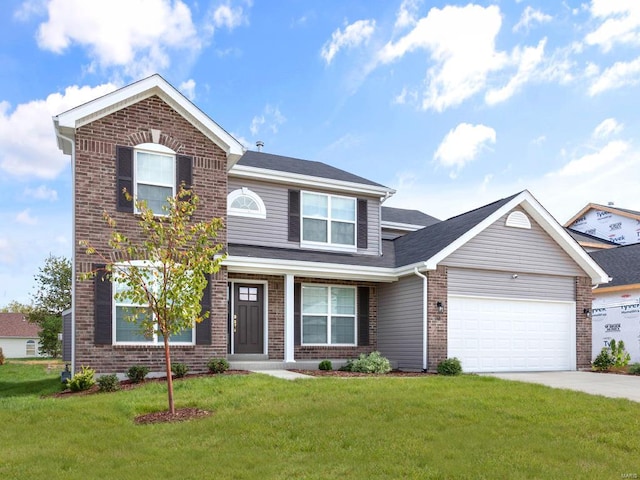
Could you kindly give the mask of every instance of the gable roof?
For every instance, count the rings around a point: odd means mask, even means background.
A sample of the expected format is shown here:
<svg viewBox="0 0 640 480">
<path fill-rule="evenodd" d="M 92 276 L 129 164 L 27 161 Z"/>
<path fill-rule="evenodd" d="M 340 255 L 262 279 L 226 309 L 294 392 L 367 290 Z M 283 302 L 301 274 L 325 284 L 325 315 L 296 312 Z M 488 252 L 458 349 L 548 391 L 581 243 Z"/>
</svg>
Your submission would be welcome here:
<svg viewBox="0 0 640 480">
<path fill-rule="evenodd" d="M 321 162 L 302 159 L 249 150 L 251 151 L 246 151 L 229 173 L 233 176 L 248 178 L 253 178 L 280 183 L 296 184 L 302 187 L 307 186 L 321 187 L 336 190 L 365 193 L 378 196 L 389 196 L 396 192 L 385 186 L 346 171 Z"/>
<path fill-rule="evenodd" d="M 157 96 L 175 110 L 196 128 L 222 149 L 226 152 L 230 167 L 234 164 L 244 152 L 243 146 L 233 137 L 157 73 L 96 99 L 57 115 L 53 117 L 54 126 L 58 142 L 58 147 L 66 154 L 72 154 L 72 142 L 76 129 L 82 126 L 153 96 Z"/>
<path fill-rule="evenodd" d="M 38 337 L 39 327 L 35 324 L 29 322 L 22 313 L 0 313 L 0 337 L 30 338 L 34 338 Z"/>
<path fill-rule="evenodd" d="M 396 227 L 411 226 L 415 229 L 422 227 L 431 225 L 440 222 L 441 220 L 415 209 L 406 209 L 382 206 L 381 211 L 381 218 L 383 225 L 391 228 Z"/>
<path fill-rule="evenodd" d="M 588 253 L 612 278 L 611 282 L 606 285 L 606 289 L 623 286 L 632 285 L 636 288 L 640 288 L 640 243 L 603 250 Z"/>
<path fill-rule="evenodd" d="M 611 241 L 569 228 L 570 227 L 564 227 L 567 232 L 583 247 L 600 248 L 606 249 L 616 247 L 620 245 L 616 243 Z"/>
<path fill-rule="evenodd" d="M 579 218 L 586 214 L 589 210 L 594 209 L 620 215 L 626 217 L 635 219 L 640 221 L 640 212 L 632 210 L 619 208 L 611 205 L 607 206 L 602 205 L 594 203 L 589 203 L 582 209 L 564 224 L 565 227 L 569 227 Z"/>
</svg>

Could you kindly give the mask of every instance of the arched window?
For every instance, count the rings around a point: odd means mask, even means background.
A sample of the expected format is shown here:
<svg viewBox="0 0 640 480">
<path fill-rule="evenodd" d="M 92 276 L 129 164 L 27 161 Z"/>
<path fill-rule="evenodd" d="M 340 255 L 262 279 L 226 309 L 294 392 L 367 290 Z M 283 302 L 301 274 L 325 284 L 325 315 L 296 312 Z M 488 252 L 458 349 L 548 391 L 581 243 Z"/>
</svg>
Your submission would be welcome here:
<svg viewBox="0 0 640 480">
<path fill-rule="evenodd" d="M 256 218 L 266 218 L 266 208 L 262 200 L 259 195 L 245 187 L 241 187 L 243 188 L 232 191 L 228 196 L 228 215 L 251 217 Z"/>
</svg>

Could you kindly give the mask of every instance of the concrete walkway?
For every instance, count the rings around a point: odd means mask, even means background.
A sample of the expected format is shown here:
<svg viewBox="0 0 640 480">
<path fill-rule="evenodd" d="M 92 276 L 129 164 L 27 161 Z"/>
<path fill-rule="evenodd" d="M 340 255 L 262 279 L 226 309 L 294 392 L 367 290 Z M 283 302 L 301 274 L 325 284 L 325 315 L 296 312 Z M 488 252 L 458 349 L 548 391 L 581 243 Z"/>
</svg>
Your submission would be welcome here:
<svg viewBox="0 0 640 480">
<path fill-rule="evenodd" d="M 600 395 L 613 398 L 625 398 L 633 401 L 640 402 L 640 376 L 596 373 L 594 372 L 568 371 L 566 372 L 543 372 L 521 373 L 496 373 L 487 375 L 503 379 L 540 384 L 555 388 L 560 388 L 584 392 L 594 395 Z"/>
<path fill-rule="evenodd" d="M 272 376 L 278 378 L 287 380 L 306 379 L 311 379 L 315 378 L 315 377 L 294 372 L 288 370 L 280 369 L 269 369 L 265 370 L 250 370 L 251 372 L 264 374 Z"/>
</svg>

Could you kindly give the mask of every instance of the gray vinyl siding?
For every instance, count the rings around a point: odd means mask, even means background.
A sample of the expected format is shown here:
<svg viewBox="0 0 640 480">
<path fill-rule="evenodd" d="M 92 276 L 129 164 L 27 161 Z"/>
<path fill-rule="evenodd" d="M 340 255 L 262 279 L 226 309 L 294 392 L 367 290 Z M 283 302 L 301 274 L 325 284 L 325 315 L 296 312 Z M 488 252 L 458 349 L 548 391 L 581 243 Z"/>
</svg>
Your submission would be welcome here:
<svg viewBox="0 0 640 480">
<path fill-rule="evenodd" d="M 447 266 L 508 271 L 520 273 L 526 272 L 531 273 L 572 276 L 585 276 L 585 274 L 575 262 L 532 218 L 528 216 L 532 229 L 505 227 L 506 214 L 445 259 L 441 263 Z"/>
<path fill-rule="evenodd" d="M 72 315 L 70 311 L 63 314 L 63 329 L 62 352 L 62 360 L 65 362 L 72 362 L 72 345 L 71 347 L 72 339 Z"/>
<path fill-rule="evenodd" d="M 422 369 L 423 323 L 423 280 L 416 276 L 407 276 L 397 282 L 389 284 L 381 284 L 378 289 L 378 350 L 397 365 L 401 369 Z"/>
<path fill-rule="evenodd" d="M 228 189 L 229 193 L 244 186 L 261 197 L 266 209 L 266 219 L 253 218 L 228 215 L 227 221 L 228 233 L 228 243 L 234 243 L 283 248 L 300 248 L 299 242 L 288 242 L 288 190 L 291 186 L 241 179 L 229 178 Z M 358 253 L 375 255 L 379 255 L 380 239 L 380 203 L 378 198 L 370 197 L 358 197 L 367 198 L 368 222 L 368 249 L 358 249 Z M 333 193 L 325 191 L 318 191 L 322 193 Z"/>
<path fill-rule="evenodd" d="M 574 277 L 518 273 L 517 278 L 513 278 L 514 271 L 495 271 L 470 269 L 448 268 L 448 293 L 452 295 L 462 295 L 522 299 L 569 301 L 575 301 L 575 281 Z"/>
</svg>

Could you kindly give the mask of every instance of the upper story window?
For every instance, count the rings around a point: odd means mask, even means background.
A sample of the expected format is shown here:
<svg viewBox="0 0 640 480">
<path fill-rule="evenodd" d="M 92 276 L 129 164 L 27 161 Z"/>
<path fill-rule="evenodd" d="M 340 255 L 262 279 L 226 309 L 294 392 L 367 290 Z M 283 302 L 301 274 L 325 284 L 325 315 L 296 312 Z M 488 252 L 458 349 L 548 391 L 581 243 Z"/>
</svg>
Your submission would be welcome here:
<svg viewBox="0 0 640 480">
<path fill-rule="evenodd" d="M 232 191 L 228 196 L 228 214 L 231 215 L 258 218 L 266 218 L 266 207 L 259 195 L 245 187 L 241 187 L 243 188 Z"/>
<path fill-rule="evenodd" d="M 353 249 L 356 245 L 356 199 L 352 198 L 318 193 L 302 192 L 301 201 L 302 243 L 321 245 L 325 244 L 333 247 Z"/>
<path fill-rule="evenodd" d="M 162 207 L 168 205 L 167 198 L 175 196 L 176 180 L 176 162 L 175 153 L 166 147 L 156 144 L 141 144 L 134 149 L 134 164 L 135 168 L 134 175 L 134 198 L 138 201 L 145 201 L 148 207 L 157 215 L 164 215 Z"/>
</svg>

